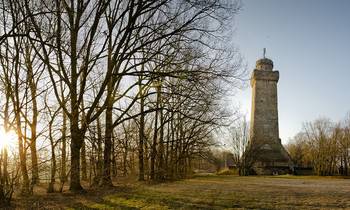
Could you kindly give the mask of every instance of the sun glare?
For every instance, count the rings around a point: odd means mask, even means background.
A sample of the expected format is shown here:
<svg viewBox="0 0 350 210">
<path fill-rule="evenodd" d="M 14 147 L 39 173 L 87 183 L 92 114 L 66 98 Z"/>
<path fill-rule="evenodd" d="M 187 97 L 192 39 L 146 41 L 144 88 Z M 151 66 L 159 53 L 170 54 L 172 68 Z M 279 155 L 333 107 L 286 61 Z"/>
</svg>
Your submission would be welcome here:
<svg viewBox="0 0 350 210">
<path fill-rule="evenodd" d="M 15 145 L 16 139 L 16 133 L 12 131 L 6 132 L 2 129 L 0 129 L 0 149 L 8 148 L 9 147 L 13 147 L 11 146 Z"/>
</svg>

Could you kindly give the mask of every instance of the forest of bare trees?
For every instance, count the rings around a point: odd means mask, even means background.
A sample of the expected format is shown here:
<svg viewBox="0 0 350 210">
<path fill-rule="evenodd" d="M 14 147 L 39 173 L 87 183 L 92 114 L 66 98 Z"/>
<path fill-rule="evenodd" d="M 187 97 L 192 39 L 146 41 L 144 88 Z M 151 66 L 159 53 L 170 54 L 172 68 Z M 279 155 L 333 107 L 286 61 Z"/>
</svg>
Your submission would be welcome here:
<svg viewBox="0 0 350 210">
<path fill-rule="evenodd" d="M 63 191 L 65 184 L 69 184 L 69 190 L 73 192 L 84 192 L 83 184 L 92 187 L 113 185 L 113 180 L 118 176 L 137 176 L 139 180 L 155 181 L 182 178 L 191 173 L 192 161 L 206 151 L 215 143 L 212 134 L 219 127 L 227 122 L 231 115 L 220 102 L 225 93 L 237 87 L 243 74 L 239 55 L 229 42 L 228 31 L 232 26 L 232 19 L 240 8 L 239 1 L 207 0 L 54 0 L 0 0 L 0 94 L 1 101 L 0 122 L 5 134 L 14 141 L 1 148 L 0 169 L 0 203 L 8 204 L 15 190 L 19 188 L 22 194 L 31 194 L 38 183 L 48 183 L 48 192 Z"/>
<path fill-rule="evenodd" d="M 350 166 L 349 159 L 350 161 L 350 114 L 344 120 L 336 123 L 327 118 L 320 118 L 312 122 L 304 123 L 303 130 L 296 135 L 287 146 L 287 148 L 297 167 L 312 167 L 313 171 L 316 175 L 328 176 L 333 175 L 343 175 L 348 176 L 350 172 L 349 168 Z"/>
</svg>

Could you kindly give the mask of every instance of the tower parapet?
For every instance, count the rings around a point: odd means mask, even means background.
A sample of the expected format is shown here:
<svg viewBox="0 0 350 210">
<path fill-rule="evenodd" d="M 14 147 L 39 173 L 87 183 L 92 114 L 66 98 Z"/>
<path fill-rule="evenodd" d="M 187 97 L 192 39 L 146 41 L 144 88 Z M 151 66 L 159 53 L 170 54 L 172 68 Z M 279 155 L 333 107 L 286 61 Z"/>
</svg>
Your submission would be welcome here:
<svg viewBox="0 0 350 210">
<path fill-rule="evenodd" d="M 268 71 L 272 71 L 273 67 L 273 61 L 267 58 L 263 58 L 256 61 L 256 69 L 259 70 Z"/>
</svg>

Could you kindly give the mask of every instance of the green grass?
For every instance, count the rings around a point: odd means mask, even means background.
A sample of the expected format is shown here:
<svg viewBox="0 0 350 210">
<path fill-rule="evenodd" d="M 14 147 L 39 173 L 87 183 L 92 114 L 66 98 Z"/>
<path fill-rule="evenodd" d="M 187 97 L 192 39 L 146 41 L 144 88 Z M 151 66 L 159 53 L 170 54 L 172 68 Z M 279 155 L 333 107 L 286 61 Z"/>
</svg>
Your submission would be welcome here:
<svg viewBox="0 0 350 210">
<path fill-rule="evenodd" d="M 50 209 L 129 209 L 153 209 L 157 210 L 174 209 L 205 209 L 203 210 L 216 209 L 345 209 L 350 208 L 350 183 L 348 179 L 305 176 L 253 176 L 249 177 L 208 175 L 201 175 L 190 179 L 179 181 L 158 184 L 134 183 L 120 184 L 112 189 L 97 189 L 89 191 L 87 194 L 78 195 L 72 194 L 54 194 L 49 197 L 44 195 L 35 199 L 36 203 Z"/>
<path fill-rule="evenodd" d="M 193 179 L 156 185 L 143 185 L 134 188 L 130 191 L 117 193 L 103 197 L 103 202 L 97 205 L 89 205 L 88 208 L 101 209 L 204 209 L 306 209 L 318 209 L 327 208 L 334 209 L 348 207 L 350 208 L 350 203 L 347 198 L 348 194 L 341 192 L 344 188 L 338 190 L 331 188 L 336 191 L 329 194 L 329 188 L 325 187 L 324 183 L 334 187 L 334 181 L 345 181 L 342 179 L 329 179 L 321 177 L 275 176 L 253 177 L 223 176 L 199 176 Z M 347 192 L 350 192 L 349 188 Z"/>
</svg>

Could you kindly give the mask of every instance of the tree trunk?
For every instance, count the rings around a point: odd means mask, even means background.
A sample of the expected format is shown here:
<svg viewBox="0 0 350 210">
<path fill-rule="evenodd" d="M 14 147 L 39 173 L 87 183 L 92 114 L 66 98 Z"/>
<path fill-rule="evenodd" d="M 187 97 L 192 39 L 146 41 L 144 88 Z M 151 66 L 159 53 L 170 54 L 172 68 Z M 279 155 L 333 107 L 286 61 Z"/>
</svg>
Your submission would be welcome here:
<svg viewBox="0 0 350 210">
<path fill-rule="evenodd" d="M 347 176 L 348 176 L 348 157 L 346 154 L 344 157 L 344 170 L 343 168 L 344 172 L 344 175 Z"/>
<path fill-rule="evenodd" d="M 22 194 L 30 194 L 29 181 L 28 170 L 27 172 L 26 158 L 25 151 L 23 143 L 23 137 L 20 135 L 18 136 L 19 148 L 20 164 L 21 172 L 23 180 L 22 187 Z"/>
<path fill-rule="evenodd" d="M 6 98 L 4 112 L 4 131 L 7 132 L 10 130 L 9 125 L 9 101 L 10 99 L 8 87 L 6 89 Z M 3 168 L 2 175 L 6 178 L 8 177 L 8 173 L 7 169 L 8 165 L 8 153 L 7 148 L 4 148 L 3 151 Z"/>
<path fill-rule="evenodd" d="M 67 142 L 66 138 L 67 126 L 67 116 L 65 112 L 63 110 L 63 121 L 62 130 L 62 134 L 61 141 L 62 139 L 61 154 L 61 162 L 60 179 L 61 183 L 63 184 L 67 181 L 66 166 L 66 146 Z"/>
<path fill-rule="evenodd" d="M 100 118 L 97 118 L 97 154 L 96 171 L 96 175 L 94 179 L 93 185 L 98 185 L 102 178 L 102 158 L 102 131 L 101 127 Z"/>
<path fill-rule="evenodd" d="M 78 44 L 79 24 L 79 20 L 76 16 L 74 8 L 74 4 L 72 1 L 71 4 L 72 10 L 68 11 L 70 30 L 70 52 L 69 56 L 70 62 L 70 76 L 71 80 L 70 85 L 70 104 L 71 108 L 70 117 L 71 149 L 71 162 L 70 185 L 70 191 L 77 192 L 85 191 L 84 190 L 80 182 L 80 152 L 84 139 L 85 130 L 79 129 L 80 115 L 80 105 L 79 98 L 84 94 L 82 89 L 80 94 L 78 90 L 79 85 L 78 82 L 79 78 L 78 61 L 78 49 L 77 51 Z M 83 127 L 87 125 L 82 124 Z"/>
<path fill-rule="evenodd" d="M 81 169 L 82 173 L 82 180 L 87 181 L 87 169 L 86 154 L 86 149 L 85 142 L 83 142 L 81 150 L 81 165 L 82 171 Z"/>
<path fill-rule="evenodd" d="M 27 168 L 26 157 L 26 147 L 25 142 L 26 144 L 25 138 L 22 133 L 22 128 L 20 114 L 20 107 L 18 87 L 19 82 L 17 77 L 16 79 L 15 96 L 12 96 L 12 101 L 14 105 L 15 113 L 15 117 L 17 130 L 18 142 L 18 146 L 20 162 L 20 167 L 23 180 L 21 193 L 24 194 L 30 194 L 31 192 L 29 186 L 29 177 Z"/>
<path fill-rule="evenodd" d="M 55 183 L 56 167 L 56 163 L 55 148 L 55 144 L 52 135 L 52 127 L 50 122 L 49 129 L 49 135 L 51 147 L 51 174 L 50 181 L 47 192 L 49 193 L 53 193 L 55 191 L 54 187 Z"/>
<path fill-rule="evenodd" d="M 157 154 L 157 140 L 158 134 L 157 136 L 158 122 L 158 96 L 157 98 L 156 107 L 155 116 L 154 129 L 153 140 L 151 152 L 151 168 L 150 179 L 153 180 L 155 179 L 155 162 Z"/>
<path fill-rule="evenodd" d="M 127 161 L 128 151 L 129 147 L 128 149 L 128 143 L 126 139 L 125 141 L 124 149 L 123 160 L 123 173 L 126 178 L 127 174 Z"/>
<path fill-rule="evenodd" d="M 175 132 L 176 134 L 174 123 L 175 119 L 174 117 L 174 113 L 172 113 L 172 120 L 170 121 L 171 133 L 171 137 L 170 154 L 170 165 L 168 174 L 171 176 L 168 176 L 172 179 L 174 179 L 174 175 L 175 159 L 175 152 L 176 154 L 175 147 Z"/>
<path fill-rule="evenodd" d="M 113 123 L 112 119 L 113 103 L 113 85 L 112 80 L 111 80 L 108 85 L 107 90 L 107 103 L 105 115 L 105 140 L 104 155 L 103 174 L 101 182 L 102 187 L 103 186 L 112 186 L 111 171 L 111 151 L 112 143 Z"/>
<path fill-rule="evenodd" d="M 164 162 L 165 160 L 165 168 L 166 176 L 170 175 L 169 174 L 169 162 L 170 144 L 171 134 L 170 125 L 170 121 L 168 121 L 167 126 L 166 144 L 165 158 Z"/>
<path fill-rule="evenodd" d="M 158 167 L 157 165 L 158 170 L 157 179 L 159 179 L 161 180 L 165 178 L 164 175 L 165 175 L 164 160 L 164 119 L 163 110 L 161 109 L 159 110 L 160 118 L 160 125 L 159 142 L 158 161 Z M 157 98 L 159 106 L 160 107 L 162 107 L 161 85 L 159 85 L 157 89 Z"/>
<path fill-rule="evenodd" d="M 82 144 L 84 140 L 84 136 L 83 134 L 78 127 L 78 123 L 76 121 L 75 123 L 71 125 L 71 139 L 72 137 L 70 149 L 71 147 L 71 164 L 70 185 L 70 191 L 77 192 L 81 192 L 84 190 L 80 182 L 80 150 L 82 146 Z"/>
<path fill-rule="evenodd" d="M 113 132 L 112 134 L 112 141 L 113 139 L 112 144 L 112 175 L 113 177 L 117 177 L 117 156 L 115 155 L 116 151 L 115 150 L 116 142 L 116 138 L 114 138 Z"/>
<path fill-rule="evenodd" d="M 34 185 L 38 183 L 39 181 L 39 175 L 38 162 L 36 145 L 37 135 L 36 129 L 37 127 L 37 122 L 38 112 L 36 96 L 36 88 L 37 90 L 36 84 L 34 79 L 33 70 L 30 54 L 30 50 L 27 45 L 26 48 L 26 56 L 27 78 L 30 90 L 31 95 L 32 107 L 32 116 L 33 114 L 31 125 L 30 123 L 31 134 L 30 149 L 31 153 L 32 173 L 32 184 Z"/>
<path fill-rule="evenodd" d="M 39 177 L 38 162 L 36 146 L 36 137 L 33 136 L 33 132 L 32 134 L 32 138 L 30 142 L 31 157 L 32 165 L 32 184 L 34 185 L 38 183 L 39 181 Z"/>
<path fill-rule="evenodd" d="M 143 93 L 142 80 L 140 79 L 139 83 L 140 101 L 140 119 L 139 136 L 138 155 L 139 159 L 138 163 L 139 167 L 139 181 L 144 181 L 145 179 L 144 174 L 144 144 L 145 144 L 144 140 L 145 134 L 144 135 L 145 123 L 144 104 L 144 97 Z"/>
</svg>

